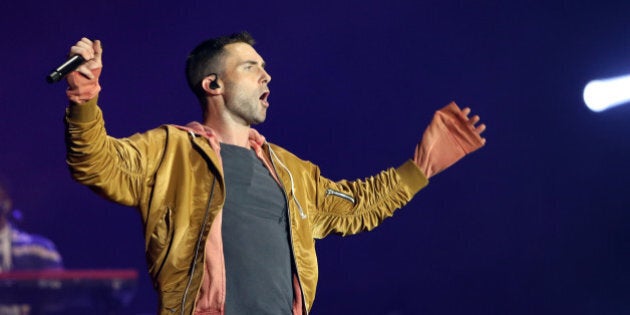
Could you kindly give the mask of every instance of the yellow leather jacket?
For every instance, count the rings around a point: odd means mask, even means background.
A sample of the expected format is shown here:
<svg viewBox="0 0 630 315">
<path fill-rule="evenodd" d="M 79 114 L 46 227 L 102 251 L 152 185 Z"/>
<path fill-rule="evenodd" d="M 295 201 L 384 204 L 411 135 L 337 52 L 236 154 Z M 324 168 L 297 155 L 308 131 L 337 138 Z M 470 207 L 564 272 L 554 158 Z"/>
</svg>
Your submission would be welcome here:
<svg viewBox="0 0 630 315">
<path fill-rule="evenodd" d="M 212 257 L 221 264 L 222 254 L 219 234 L 218 249 L 206 246 L 214 241 L 210 231 L 216 218 L 220 218 L 225 198 L 225 190 L 218 142 L 210 136 L 201 136 L 191 130 L 167 125 L 126 138 L 117 139 L 107 135 L 96 98 L 84 104 L 69 106 L 66 113 L 67 162 L 74 178 L 110 200 L 138 208 L 144 229 L 148 269 L 159 296 L 159 314 L 193 314 L 203 281 L 211 281 L 211 304 L 217 314 L 222 314 L 225 285 L 220 275 L 207 274 L 217 271 L 224 277 L 224 268 L 207 266 Z M 294 256 L 302 311 L 308 313 L 314 301 L 318 275 L 318 268 L 314 240 L 332 233 L 347 235 L 372 229 L 411 199 L 428 181 L 411 159 L 396 169 L 392 168 L 363 180 L 335 182 L 321 176 L 319 168 L 310 162 L 302 160 L 278 146 L 257 140 L 252 141 L 253 147 L 281 184 L 288 201 L 291 244 Z"/>
</svg>

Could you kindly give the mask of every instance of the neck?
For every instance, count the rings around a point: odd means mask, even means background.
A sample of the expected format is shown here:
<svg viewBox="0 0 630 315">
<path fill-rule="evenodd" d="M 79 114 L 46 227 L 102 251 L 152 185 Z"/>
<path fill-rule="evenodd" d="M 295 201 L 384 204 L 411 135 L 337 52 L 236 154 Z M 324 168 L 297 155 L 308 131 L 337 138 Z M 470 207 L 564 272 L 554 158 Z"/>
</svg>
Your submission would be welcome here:
<svg viewBox="0 0 630 315">
<path fill-rule="evenodd" d="M 215 132 L 216 132 L 220 142 L 243 147 L 250 148 L 249 136 L 250 128 L 251 126 L 236 122 L 227 117 L 222 117 L 220 113 L 217 115 L 211 114 L 206 116 L 203 122 L 203 124 L 211 128 Z"/>
</svg>

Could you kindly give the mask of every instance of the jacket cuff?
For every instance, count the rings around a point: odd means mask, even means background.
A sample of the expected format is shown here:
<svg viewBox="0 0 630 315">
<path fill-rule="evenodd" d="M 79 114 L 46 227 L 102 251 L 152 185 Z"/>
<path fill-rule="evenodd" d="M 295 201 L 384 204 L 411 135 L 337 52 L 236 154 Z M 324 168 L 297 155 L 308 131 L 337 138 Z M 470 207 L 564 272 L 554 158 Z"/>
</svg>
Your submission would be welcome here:
<svg viewBox="0 0 630 315">
<path fill-rule="evenodd" d="M 70 101 L 77 103 L 84 103 L 89 100 L 97 96 L 101 89 L 99 82 L 99 78 L 102 68 L 99 68 L 90 70 L 95 78 L 89 79 L 78 72 L 74 71 L 68 74 L 66 77 L 68 84 L 68 88 L 66 92 L 67 96 Z"/>
<path fill-rule="evenodd" d="M 397 172 L 401 180 L 401 183 L 407 187 L 415 193 L 416 192 L 428 185 L 429 181 L 425 175 L 419 167 L 415 164 L 413 160 L 408 160 L 403 164 L 396 169 Z"/>
<path fill-rule="evenodd" d="M 95 97 L 82 104 L 71 102 L 66 111 L 66 115 L 69 122 L 80 123 L 90 122 L 96 119 L 98 110 L 97 103 L 98 97 Z"/>
</svg>

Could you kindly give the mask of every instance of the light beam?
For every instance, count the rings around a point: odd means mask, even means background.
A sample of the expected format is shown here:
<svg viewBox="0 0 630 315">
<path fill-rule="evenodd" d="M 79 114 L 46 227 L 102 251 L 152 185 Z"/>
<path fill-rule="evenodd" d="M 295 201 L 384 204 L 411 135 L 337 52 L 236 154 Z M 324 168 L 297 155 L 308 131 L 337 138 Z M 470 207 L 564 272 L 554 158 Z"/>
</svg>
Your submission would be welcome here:
<svg viewBox="0 0 630 315">
<path fill-rule="evenodd" d="M 590 81 L 585 87 L 583 93 L 583 97 L 586 104 L 589 109 L 594 112 L 600 112 L 608 109 L 617 106 L 630 102 L 630 75 Z"/>
</svg>

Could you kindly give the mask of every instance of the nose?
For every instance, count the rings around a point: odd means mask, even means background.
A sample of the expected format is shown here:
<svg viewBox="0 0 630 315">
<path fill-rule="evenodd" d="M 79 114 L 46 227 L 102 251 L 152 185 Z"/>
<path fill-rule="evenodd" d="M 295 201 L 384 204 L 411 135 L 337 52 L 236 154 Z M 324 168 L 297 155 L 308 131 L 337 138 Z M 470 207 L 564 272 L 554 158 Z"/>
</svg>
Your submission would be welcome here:
<svg viewBox="0 0 630 315">
<path fill-rule="evenodd" d="M 271 80 L 272 79 L 268 72 L 263 68 L 262 69 L 262 74 L 263 74 L 262 78 L 262 82 L 268 84 Z"/>
</svg>

